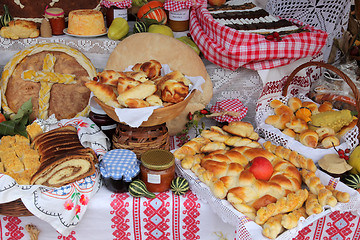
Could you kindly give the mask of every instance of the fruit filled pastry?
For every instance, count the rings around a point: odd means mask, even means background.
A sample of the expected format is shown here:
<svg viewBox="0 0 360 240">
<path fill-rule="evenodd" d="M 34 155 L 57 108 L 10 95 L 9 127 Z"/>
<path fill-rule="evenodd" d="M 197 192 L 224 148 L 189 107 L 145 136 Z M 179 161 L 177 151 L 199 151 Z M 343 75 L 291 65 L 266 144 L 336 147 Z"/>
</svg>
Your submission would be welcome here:
<svg viewBox="0 0 360 240">
<path fill-rule="evenodd" d="M 349 201 L 347 193 L 342 192 L 338 193 L 332 189 L 329 189 L 320 183 L 320 179 L 314 175 L 317 168 L 312 160 L 284 147 L 275 145 L 266 141 L 263 146 L 257 142 L 259 137 L 250 123 L 244 122 L 232 122 L 222 127 L 214 126 L 207 130 L 203 130 L 200 136 L 192 139 L 174 151 L 175 157 L 180 160 L 181 167 L 192 171 L 201 181 L 207 185 L 214 196 L 221 199 L 225 199 L 236 209 L 263 227 L 263 235 L 270 238 L 275 238 L 285 230 L 296 227 L 299 219 L 322 212 L 325 205 L 335 206 L 338 198 L 344 201 Z M 298 168 L 302 169 L 301 173 Z"/>
<path fill-rule="evenodd" d="M 265 123 L 281 130 L 284 134 L 297 140 L 305 146 L 312 148 L 322 148 L 326 149 L 338 146 L 340 145 L 340 138 L 343 136 L 355 126 L 358 120 L 353 116 L 350 110 L 344 110 L 336 111 L 330 102 L 325 102 L 318 106 L 315 102 L 303 101 L 296 97 L 291 97 L 286 104 L 277 99 L 272 100 L 268 105 L 273 109 L 274 114 L 269 116 L 265 119 Z"/>
</svg>

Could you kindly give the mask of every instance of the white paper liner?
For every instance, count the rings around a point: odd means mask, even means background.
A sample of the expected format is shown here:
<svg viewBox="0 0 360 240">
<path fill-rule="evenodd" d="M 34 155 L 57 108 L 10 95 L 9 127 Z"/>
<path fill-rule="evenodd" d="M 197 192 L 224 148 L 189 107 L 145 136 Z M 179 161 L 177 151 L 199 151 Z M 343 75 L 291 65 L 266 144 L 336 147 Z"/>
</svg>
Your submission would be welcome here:
<svg viewBox="0 0 360 240">
<path fill-rule="evenodd" d="M 222 200 L 215 197 L 208 186 L 199 180 L 199 178 L 190 170 L 186 170 L 181 167 L 181 162 L 177 159 L 175 160 L 176 168 L 176 172 L 178 175 L 183 177 L 189 182 L 191 190 L 198 196 L 198 198 L 208 203 L 212 209 L 223 221 L 236 227 L 237 234 L 236 239 L 239 240 L 262 240 L 269 239 L 262 235 L 262 227 L 255 223 L 233 207 L 227 200 Z M 360 194 L 356 191 L 348 187 L 337 179 L 331 177 L 325 173 L 319 170 L 314 173 L 318 176 L 323 184 L 327 185 L 331 182 L 336 183 L 335 185 L 337 190 L 347 192 L 350 194 L 350 201 L 347 203 L 339 203 L 333 208 L 325 206 L 323 213 L 312 215 L 306 219 L 300 220 L 298 226 L 293 229 L 284 232 L 275 239 L 280 240 L 287 240 L 291 239 L 297 235 L 299 231 L 308 225 L 333 211 L 339 210 L 340 212 L 349 211 L 353 211 L 360 215 Z"/>
<path fill-rule="evenodd" d="M 137 128 L 138 127 L 145 121 L 147 121 L 152 114 L 155 109 L 163 107 L 161 106 L 153 106 L 155 107 L 135 108 L 131 109 L 127 108 L 115 108 L 115 111 L 120 121 L 125 123 L 131 127 Z M 189 88 L 189 93 L 186 98 L 195 90 L 198 90 L 202 92 L 202 90 L 201 85 L 206 82 L 205 81 L 203 77 L 199 76 L 194 77 L 185 75 L 185 77 L 189 79 L 192 83 Z M 173 71 L 170 68 L 167 64 L 162 64 L 161 75 L 163 76 Z M 132 66 L 130 66 L 123 71 L 132 71 Z"/>
</svg>

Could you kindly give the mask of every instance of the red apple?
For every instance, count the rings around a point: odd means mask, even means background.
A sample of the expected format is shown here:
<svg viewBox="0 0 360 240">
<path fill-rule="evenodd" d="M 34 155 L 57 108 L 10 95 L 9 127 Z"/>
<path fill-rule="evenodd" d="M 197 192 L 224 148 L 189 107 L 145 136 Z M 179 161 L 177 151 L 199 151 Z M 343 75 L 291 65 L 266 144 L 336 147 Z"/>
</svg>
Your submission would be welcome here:
<svg viewBox="0 0 360 240">
<path fill-rule="evenodd" d="M 268 181 L 272 175 L 273 173 L 273 167 L 270 161 L 267 159 L 263 157 L 255 157 L 250 163 L 251 165 L 249 169 L 251 173 L 252 172 L 256 179 Z"/>
<path fill-rule="evenodd" d="M 212 6 L 220 6 L 225 4 L 226 2 L 226 0 L 208 0 L 208 3 Z"/>
</svg>

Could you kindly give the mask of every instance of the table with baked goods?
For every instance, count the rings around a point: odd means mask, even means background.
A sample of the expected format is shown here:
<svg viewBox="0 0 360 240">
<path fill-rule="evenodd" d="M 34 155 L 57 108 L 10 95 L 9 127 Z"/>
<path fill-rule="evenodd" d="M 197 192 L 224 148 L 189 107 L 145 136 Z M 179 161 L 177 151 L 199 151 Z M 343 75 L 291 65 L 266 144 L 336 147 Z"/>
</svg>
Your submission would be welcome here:
<svg viewBox="0 0 360 240">
<path fill-rule="evenodd" d="M 34 225 L 40 232 L 37 239 L 175 239 L 204 239 L 208 240 L 253 239 L 267 239 L 262 235 L 260 226 L 237 210 L 227 201 L 216 198 L 208 187 L 193 173 L 182 168 L 180 162 L 176 161 L 176 175 L 183 176 L 190 183 L 191 189 L 183 195 L 176 195 L 170 190 L 156 194 L 156 198 L 134 197 L 129 193 L 114 193 L 105 186 L 98 170 L 91 178 L 48 193 L 43 188 L 36 194 L 44 193 L 58 197 L 62 195 L 70 196 L 73 201 L 57 207 L 76 211 L 74 218 L 69 220 L 63 215 L 51 210 L 55 203 L 49 203 L 50 208 L 45 208 L 46 202 L 33 206 L 32 201 L 38 196 L 30 194 L 23 197 L 23 201 L 30 211 L 42 212 L 36 216 L 0 216 L 0 239 L 35 239 L 29 225 Z M 212 97 L 207 106 L 208 110 L 220 102 L 236 98 L 247 108 L 242 121 L 251 123 L 256 129 L 259 118 L 256 111 L 283 86 L 279 83 L 298 66 L 307 62 L 322 59 L 322 54 L 294 61 L 291 60 L 273 69 L 257 71 L 241 67 L 231 70 L 221 67 L 203 58 L 201 59 L 212 82 Z M 307 219 L 300 219 L 296 227 L 279 236 L 280 239 L 360 239 L 360 198 L 358 193 L 341 183 L 338 178 L 331 177 L 320 171 L 316 171 L 324 185 L 329 185 L 350 193 L 351 199 L 349 203 L 326 208 L 322 213 L 313 215 Z M 62 35 L 49 38 L 42 38 L 11 40 L 0 37 L 0 73 L 5 65 L 20 51 L 35 44 L 52 43 L 60 43 L 79 50 L 90 60 L 99 72 L 106 68 L 109 57 L 119 43 L 104 36 L 93 38 L 79 38 Z M 170 150 L 175 151 L 184 143 L 180 136 L 170 136 L 169 140 Z M 82 128 L 93 125 L 89 118 L 75 118 L 73 121 Z M 218 124 L 214 119 L 207 119 L 203 122 L 208 127 Z M 96 183 L 90 192 L 85 193 L 92 181 Z M 196 134 L 192 129 L 188 134 L 191 140 Z M 306 88 L 307 84 L 300 81 L 300 88 Z M 90 135 L 98 131 L 96 127 L 90 130 Z M 93 137 L 83 141 L 92 143 Z M 289 92 L 295 92 L 300 90 L 291 88 Z M 265 139 L 260 139 L 259 143 L 264 143 Z M 103 135 L 97 135 L 103 141 Z M 8 186 L 1 186 L 5 191 Z M 96 144 L 101 143 L 99 139 Z"/>
<path fill-rule="evenodd" d="M 176 196 L 170 191 L 156 194 L 156 199 L 138 198 L 133 198 L 129 193 L 115 194 L 103 186 L 89 202 L 86 213 L 81 222 L 67 234 L 63 235 L 56 231 L 49 223 L 34 216 L 19 217 L 1 216 L 1 239 L 29 239 L 29 234 L 26 230 L 26 224 L 34 224 L 40 231 L 39 239 L 139 239 L 144 238 L 151 239 L 253 239 L 244 229 L 244 225 L 239 225 L 223 220 L 220 216 L 225 214 L 218 209 L 215 204 L 202 195 L 197 195 L 191 191 L 182 196 Z M 254 123 L 256 104 L 264 85 L 261 77 L 264 73 L 243 68 L 233 71 L 222 68 L 204 59 L 204 63 L 213 83 L 213 97 L 210 103 L 212 105 L 219 101 L 231 98 L 239 98 L 248 108 L 248 112 L 244 120 Z M 360 232 L 359 217 L 355 212 L 351 212 L 335 210 L 326 214 L 319 219 L 306 226 L 299 226 L 297 235 L 295 239 L 358 239 Z M 96 42 L 100 39 L 83 40 L 59 37 L 58 40 L 69 44 L 75 44 L 86 53 L 86 45 L 90 52 L 96 46 L 102 50 L 106 49 L 110 52 L 111 48 L 115 47 L 115 43 L 108 40 Z M 3 53 L 10 55 L 14 53 L 16 44 L 9 44 L 1 38 Z M 173 150 L 180 141 L 175 137 L 171 137 L 171 144 Z M 18 46 L 23 46 L 29 42 L 25 41 L 17 41 Z M 250 221 L 245 218 L 236 220 L 242 222 Z M 102 51 L 102 57 L 107 58 L 106 51 Z M 100 69 L 104 65 L 94 65 Z M 8 49 L 14 48 L 13 53 Z M 40 43 L 43 39 L 37 39 Z"/>
</svg>

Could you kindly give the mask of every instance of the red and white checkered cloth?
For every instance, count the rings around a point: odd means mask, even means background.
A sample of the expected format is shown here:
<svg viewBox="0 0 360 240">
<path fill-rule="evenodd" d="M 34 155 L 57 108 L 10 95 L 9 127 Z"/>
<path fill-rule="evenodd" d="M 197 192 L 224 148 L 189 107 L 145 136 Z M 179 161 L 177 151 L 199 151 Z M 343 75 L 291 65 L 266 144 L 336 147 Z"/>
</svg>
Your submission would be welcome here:
<svg viewBox="0 0 360 240">
<path fill-rule="evenodd" d="M 309 32 L 294 33 L 283 37 L 279 42 L 266 40 L 263 35 L 252 33 L 244 33 L 220 24 L 214 20 L 205 5 L 192 7 L 190 14 L 190 32 L 193 39 L 199 47 L 205 58 L 221 67 L 232 70 L 242 67 L 256 70 L 269 69 L 285 65 L 296 60 L 318 54 L 326 43 L 327 33 L 295 20 L 287 19 L 293 23 L 300 24 L 305 29 L 309 30 Z"/>
<path fill-rule="evenodd" d="M 238 99 L 228 99 L 216 103 L 215 105 L 211 107 L 210 112 L 212 113 L 227 112 L 225 111 L 231 112 L 235 112 L 239 114 L 239 116 L 234 116 L 228 115 L 226 114 L 222 116 L 219 116 L 212 118 L 219 122 L 228 122 L 239 121 L 245 117 L 248 110 L 248 108 L 244 106 L 244 104 Z"/>
<path fill-rule="evenodd" d="M 184 9 L 189 9 L 193 6 L 194 2 L 191 0 L 180 1 L 170 0 L 166 0 L 164 4 L 164 9 L 170 11 L 178 11 Z"/>
<path fill-rule="evenodd" d="M 115 6 L 119 8 L 130 8 L 132 5 L 132 0 L 125 0 L 118 2 L 116 2 L 104 0 L 101 3 L 101 5 L 106 7 L 109 8 L 112 6 Z"/>
</svg>

